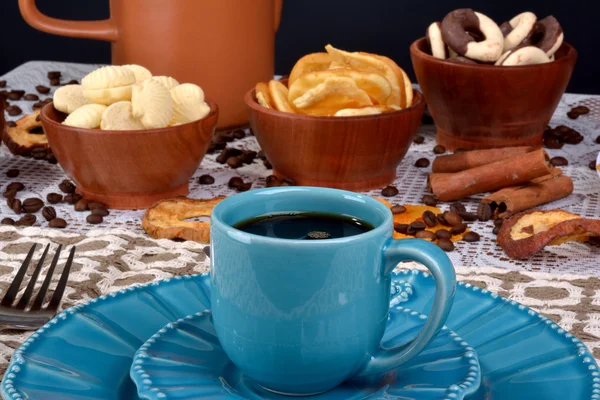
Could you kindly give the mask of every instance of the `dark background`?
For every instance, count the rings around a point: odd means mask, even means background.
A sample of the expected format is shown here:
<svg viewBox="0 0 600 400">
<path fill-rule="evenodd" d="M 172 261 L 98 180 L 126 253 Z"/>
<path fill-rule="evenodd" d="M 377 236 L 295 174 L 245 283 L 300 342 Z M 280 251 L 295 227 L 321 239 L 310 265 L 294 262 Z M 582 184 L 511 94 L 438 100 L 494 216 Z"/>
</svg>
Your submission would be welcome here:
<svg viewBox="0 0 600 400">
<path fill-rule="evenodd" d="M 297 59 L 306 53 L 322 51 L 325 44 L 330 43 L 337 47 L 352 51 L 359 50 L 377 53 L 391 57 L 413 77 L 408 47 L 417 38 L 423 36 L 426 28 L 431 22 L 443 19 L 446 13 L 456 8 L 470 7 L 489 16 L 499 24 L 524 11 L 534 11 L 540 19 L 551 14 L 558 18 L 565 32 L 566 40 L 578 48 L 579 58 L 568 92 L 600 94 L 600 80 L 597 76 L 600 44 L 599 22 L 600 0 L 503 0 L 499 1 L 481 0 L 474 1 L 440 0 L 427 1 L 403 0 L 285 0 L 281 27 L 277 35 L 276 48 L 276 73 L 287 74 Z M 110 63 L 109 43 L 59 37 L 39 32 L 28 26 L 19 15 L 17 0 L 0 0 L 0 15 L 3 33 L 0 42 L 0 75 L 29 60 L 58 60 L 89 63 Z M 55 17 L 74 19 L 103 19 L 108 17 L 108 0 L 37 0 L 38 6 L 43 12 Z M 219 40 L 216 36 L 207 40 Z M 221 1 L 217 0 L 197 0 L 202 1 Z"/>
</svg>

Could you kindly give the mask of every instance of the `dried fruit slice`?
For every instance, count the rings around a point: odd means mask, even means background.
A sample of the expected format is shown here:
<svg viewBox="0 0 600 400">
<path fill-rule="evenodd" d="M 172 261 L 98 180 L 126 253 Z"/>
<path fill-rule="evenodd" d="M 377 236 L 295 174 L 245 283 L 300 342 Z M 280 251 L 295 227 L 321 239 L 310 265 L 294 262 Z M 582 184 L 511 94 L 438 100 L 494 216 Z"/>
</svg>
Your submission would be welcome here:
<svg viewBox="0 0 600 400">
<path fill-rule="evenodd" d="M 127 101 L 123 101 L 112 104 L 103 112 L 100 127 L 103 130 L 140 130 L 145 128 L 139 119 L 133 118 L 131 102 Z"/>
<path fill-rule="evenodd" d="M 288 87 L 301 75 L 305 73 L 312 72 L 320 71 L 329 69 L 332 61 L 330 56 L 328 53 L 321 52 L 317 53 L 313 53 L 306 55 L 298 60 L 294 66 L 289 76 L 288 81 Z"/>
<path fill-rule="evenodd" d="M 497 242 L 509 257 L 517 259 L 522 259 L 530 257 L 538 252 L 548 245 L 558 245 L 570 241 L 576 241 L 583 242 L 587 241 L 592 237 L 600 237 L 600 220 L 585 219 L 578 215 L 561 210 L 550 210 L 546 211 L 536 210 L 530 210 L 505 220 L 499 232 Z"/>
<path fill-rule="evenodd" d="M 255 92 L 256 98 L 259 104 L 264 107 L 269 108 L 273 108 L 271 98 L 269 93 L 269 89 L 268 85 L 262 82 L 260 82 L 256 84 L 255 88 Z"/>
<path fill-rule="evenodd" d="M 148 79 L 152 78 L 152 73 L 146 68 L 142 66 L 134 64 L 127 64 L 129 65 L 124 65 L 122 66 L 130 70 L 134 73 L 136 80 L 138 83 Z"/>
<path fill-rule="evenodd" d="M 145 128 L 152 129 L 167 127 L 171 122 L 173 115 L 174 103 L 169 89 L 154 78 L 139 84 L 134 85 L 131 98 L 133 115 L 136 118 L 140 119 Z"/>
<path fill-rule="evenodd" d="M 107 107 L 100 104 L 89 104 L 79 108 L 69 115 L 62 123 L 65 125 L 82 128 L 93 129 L 100 127 L 102 116 Z"/>
<path fill-rule="evenodd" d="M 86 98 L 83 93 L 83 89 L 81 85 L 66 85 L 57 89 L 53 97 L 53 102 L 54 108 L 64 113 L 69 114 L 84 105 L 92 103 L 90 99 Z"/>
<path fill-rule="evenodd" d="M 128 86 L 93 90 L 84 90 L 83 95 L 92 103 L 105 105 L 107 106 L 115 103 L 121 101 L 130 101 L 131 99 L 133 86 L 132 85 Z"/>
<path fill-rule="evenodd" d="M 400 94 L 401 100 L 400 104 L 388 104 L 388 106 L 393 106 L 397 107 L 406 108 L 412 106 L 414 94 L 413 93 L 413 88 L 410 79 L 404 70 L 398 66 L 396 62 L 387 57 L 373 54 L 365 53 L 360 54 L 370 55 L 379 59 L 387 63 L 392 69 L 396 75 L 398 79 L 399 84 L 400 88 Z M 404 88 L 404 93 L 402 93 L 402 88 Z"/>
<path fill-rule="evenodd" d="M 127 86 L 136 83 L 136 77 L 134 71 L 122 66 L 105 66 L 91 72 L 82 79 L 82 86 L 84 90 L 94 90 Z"/>
<path fill-rule="evenodd" d="M 337 49 L 330 45 L 326 45 L 326 49 L 333 61 L 338 65 L 360 71 L 380 74 L 386 78 L 391 86 L 391 93 L 386 103 L 379 103 L 387 105 L 396 105 L 405 108 L 407 103 L 405 93 L 404 82 L 399 81 L 398 74 L 388 61 L 371 55 L 367 53 L 352 53 Z"/>
<path fill-rule="evenodd" d="M 304 74 L 297 78 L 293 84 L 289 86 L 289 102 L 293 104 L 296 99 L 303 95 L 309 90 L 314 88 L 329 78 L 348 78 L 355 81 L 357 87 L 368 94 L 373 100 L 382 105 L 386 105 L 393 89 L 387 79 L 379 73 L 375 73 L 358 71 L 347 68 L 337 68 L 337 69 L 313 72 Z"/>
<path fill-rule="evenodd" d="M 322 83 L 307 91 L 301 96 L 295 99 L 293 103 L 296 108 L 301 112 L 313 115 L 334 115 L 337 111 L 347 108 L 358 108 L 373 105 L 371 99 L 367 93 L 359 88 L 353 79 L 346 77 L 330 77 Z"/>
<path fill-rule="evenodd" d="M 279 81 L 275 80 L 271 80 L 268 86 L 271 103 L 274 109 L 284 112 L 294 113 L 294 110 L 288 101 L 288 94 L 289 96 L 288 88 Z"/>
<path fill-rule="evenodd" d="M 206 200 L 191 199 L 185 198 L 176 198 L 159 201 L 147 210 L 142 220 L 142 227 L 150 237 L 157 239 L 179 239 L 190 240 L 202 243 L 210 243 L 210 226 L 209 222 L 195 222 L 185 221 L 186 219 L 198 217 L 210 217 L 213 209 L 223 198 L 218 198 Z"/>
<path fill-rule="evenodd" d="M 39 120 L 40 109 L 33 113 L 25 116 L 16 121 L 16 127 L 7 127 L 6 134 L 2 136 L 3 141 L 7 147 L 13 154 L 25 157 L 31 157 L 31 153 L 34 148 L 40 148 L 49 149 L 47 138 L 43 130 L 41 122 Z"/>
</svg>

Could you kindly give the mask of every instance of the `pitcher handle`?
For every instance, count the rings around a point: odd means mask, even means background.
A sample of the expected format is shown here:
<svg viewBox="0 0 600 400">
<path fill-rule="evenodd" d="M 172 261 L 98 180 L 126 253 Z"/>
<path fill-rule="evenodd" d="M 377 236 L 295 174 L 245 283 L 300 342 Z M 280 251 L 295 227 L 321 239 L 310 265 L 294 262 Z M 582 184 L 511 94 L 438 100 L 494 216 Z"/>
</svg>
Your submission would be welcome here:
<svg viewBox="0 0 600 400">
<path fill-rule="evenodd" d="M 281 19 L 281 16 L 283 4 L 283 0 L 275 0 L 274 17 L 274 31 L 277 32 L 279 28 Z"/>
<path fill-rule="evenodd" d="M 383 250 L 384 264 L 384 274 L 389 274 L 400 261 L 416 261 L 424 265 L 432 274 L 435 280 L 436 289 L 434 301 L 431 312 L 426 323 L 421 331 L 414 340 L 402 346 L 392 349 L 379 349 L 358 372 L 357 376 L 361 376 L 385 372 L 397 368 L 419 354 L 435 337 L 443 326 L 451 309 L 456 288 L 456 278 L 454 269 L 451 262 L 445 253 L 436 245 L 420 239 L 412 239 L 396 240 L 390 239 Z"/>
<path fill-rule="evenodd" d="M 63 20 L 49 17 L 40 12 L 36 5 L 35 0 L 19 0 L 19 6 L 21 14 L 27 23 L 38 30 L 53 34 L 72 37 L 84 38 L 115 42 L 118 38 L 118 31 L 113 19 L 102 20 L 98 21 L 77 21 Z"/>
</svg>

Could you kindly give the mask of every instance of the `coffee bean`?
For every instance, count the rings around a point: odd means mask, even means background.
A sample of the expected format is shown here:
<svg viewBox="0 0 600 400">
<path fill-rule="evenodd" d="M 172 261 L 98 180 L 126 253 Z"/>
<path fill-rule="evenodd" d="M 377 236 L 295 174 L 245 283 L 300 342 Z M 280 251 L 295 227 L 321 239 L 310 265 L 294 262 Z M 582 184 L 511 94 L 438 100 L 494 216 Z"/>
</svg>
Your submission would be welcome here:
<svg viewBox="0 0 600 400">
<path fill-rule="evenodd" d="M 496 235 L 499 233 L 500 228 L 496 227 L 495 227 L 492 232 L 495 236 Z"/>
<path fill-rule="evenodd" d="M 283 178 L 281 181 L 280 186 L 296 186 L 296 183 L 294 179 L 290 178 Z"/>
<path fill-rule="evenodd" d="M 21 100 L 25 93 L 25 91 L 23 90 L 12 90 L 6 94 L 7 99 L 13 101 L 17 101 Z"/>
<path fill-rule="evenodd" d="M 438 222 L 436 215 L 432 212 L 428 210 L 422 214 L 422 217 L 424 221 L 427 226 L 432 227 L 437 226 Z"/>
<path fill-rule="evenodd" d="M 232 142 L 234 139 L 232 132 L 221 132 L 217 134 L 217 135 L 220 141 L 228 142 Z"/>
<path fill-rule="evenodd" d="M 596 161 L 592 160 L 588 165 L 588 167 L 592 170 L 596 170 Z"/>
<path fill-rule="evenodd" d="M 439 223 L 445 226 L 450 226 L 450 225 L 445 219 L 444 215 L 442 214 L 437 214 L 436 217 Z"/>
<path fill-rule="evenodd" d="M 451 240 L 443 238 L 437 241 L 437 245 L 443 250 L 446 252 L 451 252 L 455 249 L 454 245 Z"/>
<path fill-rule="evenodd" d="M 456 226 L 462 224 L 462 219 L 457 213 L 450 211 L 443 213 L 444 218 L 447 222 L 449 224 L 452 226 Z"/>
<path fill-rule="evenodd" d="M 6 199 L 15 198 L 17 194 L 17 190 L 11 189 L 13 190 L 7 190 L 4 192 L 3 193 L 3 197 L 8 198 Z"/>
<path fill-rule="evenodd" d="M 419 230 L 414 229 L 413 227 L 409 225 L 406 231 L 406 235 L 415 236 L 418 231 Z"/>
<path fill-rule="evenodd" d="M 50 83 L 51 86 L 59 86 L 61 85 L 60 80 L 60 78 L 53 78 L 55 79 L 50 79 L 49 83 Z"/>
<path fill-rule="evenodd" d="M 263 165 L 264 165 L 266 169 L 271 170 L 273 168 L 272 165 L 268 159 L 264 159 L 266 160 L 263 160 Z"/>
<path fill-rule="evenodd" d="M 206 257 L 209 257 L 210 259 L 210 246 L 205 246 L 203 249 L 204 255 L 205 253 Z"/>
<path fill-rule="evenodd" d="M 36 85 L 36 90 L 41 94 L 47 94 L 49 93 L 51 89 L 50 88 L 43 85 L 38 85 L 37 87 Z"/>
<path fill-rule="evenodd" d="M 49 206 L 42 208 L 42 216 L 48 221 L 50 221 L 56 218 L 57 215 L 56 212 L 55 208 L 50 206 Z"/>
<path fill-rule="evenodd" d="M 38 101 L 40 97 L 34 94 L 26 94 L 23 98 L 24 100 L 29 101 Z"/>
<path fill-rule="evenodd" d="M 386 187 L 381 191 L 381 195 L 385 197 L 391 197 L 395 196 L 399 193 L 398 189 L 394 186 L 390 186 L 392 185 Z"/>
<path fill-rule="evenodd" d="M 424 143 L 425 138 L 422 136 L 418 135 L 413 139 L 413 143 L 417 144 L 421 144 Z"/>
<path fill-rule="evenodd" d="M 105 208 L 96 208 L 92 210 L 91 209 L 91 213 L 95 215 L 99 215 L 103 217 L 107 216 L 111 213 Z"/>
<path fill-rule="evenodd" d="M 458 215 L 464 220 L 462 221 L 471 222 L 476 221 L 478 220 L 478 216 L 476 214 L 467 212 L 458 212 Z"/>
<path fill-rule="evenodd" d="M 258 151 L 257 156 L 259 159 L 263 160 L 267 159 L 266 158 L 264 151 L 262 149 Z"/>
<path fill-rule="evenodd" d="M 23 183 L 19 182 L 13 182 L 9 184 L 6 189 L 9 190 L 13 190 L 20 191 L 24 189 L 25 187 Z"/>
<path fill-rule="evenodd" d="M 437 206 L 438 201 L 437 200 L 434 196 L 430 195 L 424 195 L 422 199 L 422 201 L 425 205 L 433 207 Z"/>
<path fill-rule="evenodd" d="M 231 188 L 235 189 L 236 188 L 240 185 L 244 184 L 243 179 L 239 177 L 233 177 L 229 180 L 228 185 L 228 187 Z"/>
<path fill-rule="evenodd" d="M 233 148 L 225 147 L 216 159 L 217 162 L 221 164 L 225 164 L 229 158 L 237 156 L 241 154 L 242 154 L 241 150 Z"/>
<path fill-rule="evenodd" d="M 6 125 L 9 127 L 13 128 L 17 126 L 16 122 L 12 121 L 8 121 L 7 120 Z"/>
<path fill-rule="evenodd" d="M 64 196 L 64 201 L 69 204 L 73 205 L 77 203 L 78 201 L 82 199 L 82 196 L 78 194 L 74 193 L 72 193 Z"/>
<path fill-rule="evenodd" d="M 392 206 L 391 209 L 392 214 L 397 215 L 395 214 L 400 214 L 406 212 L 406 207 L 399 205 L 394 205 L 396 206 Z"/>
<path fill-rule="evenodd" d="M 49 98 L 47 98 L 42 101 L 43 104 L 45 105 L 53 102 L 53 98 L 51 97 Z"/>
<path fill-rule="evenodd" d="M 493 223 L 494 223 L 494 226 L 499 228 L 503 225 L 504 221 L 504 219 L 500 218 L 496 218 L 498 219 L 495 219 Z"/>
<path fill-rule="evenodd" d="M 236 139 L 241 139 L 245 137 L 246 136 L 244 131 L 240 129 L 239 129 L 232 131 L 232 136 Z"/>
<path fill-rule="evenodd" d="M 31 214 L 27 214 L 17 221 L 16 221 L 15 225 L 18 226 L 30 226 L 34 225 L 37 220 L 36 216 Z"/>
<path fill-rule="evenodd" d="M 34 109 L 32 110 L 37 110 L 42 108 L 46 105 L 42 102 L 37 102 L 35 103 L 34 103 L 32 107 Z"/>
<path fill-rule="evenodd" d="M 61 202 L 63 198 L 63 196 L 57 193 L 49 193 L 46 197 L 47 201 L 51 204 L 56 204 Z"/>
<path fill-rule="evenodd" d="M 548 138 L 544 140 L 544 147 L 548 148 L 549 149 L 560 149 L 563 147 L 563 143 L 559 141 L 555 138 Z"/>
<path fill-rule="evenodd" d="M 99 224 L 103 222 L 103 217 L 99 215 L 93 214 L 91 214 L 87 216 L 86 221 L 91 224 Z"/>
<path fill-rule="evenodd" d="M 63 180 L 58 186 L 59 188 L 62 192 L 70 194 L 75 193 L 76 188 L 74 184 L 71 181 L 67 180 Z"/>
<path fill-rule="evenodd" d="M 21 108 L 15 105 L 11 105 L 5 109 L 9 116 L 17 116 L 21 114 L 22 112 Z"/>
<path fill-rule="evenodd" d="M 50 150 L 46 155 L 45 159 L 48 163 L 53 164 L 57 164 L 57 161 L 54 155 Z"/>
<path fill-rule="evenodd" d="M 50 228 L 63 229 L 67 226 L 67 222 L 64 219 L 60 218 L 54 218 L 49 222 L 49 226 Z"/>
<path fill-rule="evenodd" d="M 435 233 L 428 231 L 424 230 L 422 231 L 418 231 L 415 235 L 416 238 L 433 241 L 437 239 L 437 237 Z"/>
<path fill-rule="evenodd" d="M 88 207 L 89 201 L 85 199 L 81 199 L 74 204 L 74 210 L 78 212 L 88 211 Z"/>
<path fill-rule="evenodd" d="M 88 204 L 88 208 L 89 210 L 102 209 L 106 209 L 109 207 L 105 204 L 100 202 L 94 201 L 90 201 Z"/>
<path fill-rule="evenodd" d="M 442 145 L 437 144 L 433 149 L 433 152 L 436 154 L 444 154 L 446 152 L 446 148 Z"/>
<path fill-rule="evenodd" d="M 441 229 L 436 231 L 436 237 L 439 239 L 449 239 L 453 236 L 452 235 L 449 230 L 443 229 Z"/>
<path fill-rule="evenodd" d="M 600 144 L 600 136 L 598 136 L 595 140 L 596 145 L 597 144 Z"/>
<path fill-rule="evenodd" d="M 580 134 L 578 133 L 573 135 L 567 136 L 564 140 L 564 142 L 567 144 L 575 145 L 581 143 L 584 139 L 584 137 Z"/>
<path fill-rule="evenodd" d="M 62 75 L 63 74 L 59 71 L 49 71 L 47 74 L 48 79 L 53 79 L 60 78 Z"/>
<path fill-rule="evenodd" d="M 465 207 L 462 203 L 458 202 L 455 202 L 450 205 L 449 210 L 460 215 L 459 213 L 466 212 L 466 208 Z"/>
<path fill-rule="evenodd" d="M 463 240 L 467 242 L 476 242 L 480 240 L 480 236 L 478 233 L 471 231 L 469 232 L 468 232 L 463 236 Z"/>
<path fill-rule="evenodd" d="M 9 218 L 3 218 L 0 222 L 0 224 L 5 225 L 15 225 L 15 221 L 13 219 Z"/>
<path fill-rule="evenodd" d="M 250 182 L 246 183 L 244 183 L 238 186 L 236 189 L 239 192 L 244 192 L 250 190 L 252 186 L 252 183 Z"/>
<path fill-rule="evenodd" d="M 5 88 L 7 84 L 7 81 L 5 80 L 0 80 L 0 88 Z"/>
<path fill-rule="evenodd" d="M 424 222 L 419 221 L 415 221 L 408 225 L 416 231 L 418 231 L 426 229 L 426 226 Z"/>
<path fill-rule="evenodd" d="M 571 110 L 581 115 L 589 114 L 590 110 L 587 106 L 576 106 L 578 107 L 575 107 Z"/>
<path fill-rule="evenodd" d="M 243 160 L 242 162 L 241 158 L 236 156 L 237 157 L 229 157 L 226 162 L 227 165 L 231 168 L 236 169 L 242 166 L 243 164 Z"/>
<path fill-rule="evenodd" d="M 397 224 L 394 226 L 394 230 L 399 233 L 403 234 L 407 234 L 409 226 L 408 224 Z"/>
<path fill-rule="evenodd" d="M 22 204 L 21 200 L 17 199 L 13 199 L 13 200 L 9 206 L 13 211 L 16 214 L 21 214 L 22 212 Z"/>
<path fill-rule="evenodd" d="M 32 158 L 37 159 L 35 160 L 40 160 L 45 158 L 47 153 L 47 150 L 41 147 L 35 147 L 37 148 L 33 148 L 31 152 Z"/>
<path fill-rule="evenodd" d="M 280 185 L 280 182 L 278 177 L 274 175 L 271 175 L 266 178 L 266 187 L 276 187 Z"/>
<path fill-rule="evenodd" d="M 568 112 L 567 113 L 568 118 L 573 120 L 577 119 L 580 115 L 578 113 L 574 112 L 572 110 Z"/>
<path fill-rule="evenodd" d="M 203 175 L 202 175 L 198 178 L 198 182 L 203 185 L 209 185 L 214 183 L 215 181 L 214 177 L 210 176 L 212 175 L 205 174 Z"/>
<path fill-rule="evenodd" d="M 455 225 L 452 227 L 450 231 L 453 235 L 457 235 L 461 234 L 465 232 L 467 228 L 467 225 L 463 223 L 460 224 L 456 225 Z"/>
<path fill-rule="evenodd" d="M 6 176 L 9 178 L 14 178 L 18 177 L 20 173 L 19 169 L 11 169 L 6 172 Z"/>
<path fill-rule="evenodd" d="M 480 221 L 487 221 L 491 219 L 493 214 L 493 212 L 490 205 L 486 203 L 480 203 L 477 210 L 477 215 Z"/>
<path fill-rule="evenodd" d="M 22 208 L 25 213 L 35 213 L 41 209 L 44 205 L 44 203 L 41 199 L 37 198 L 29 198 L 24 200 L 22 204 Z"/>
<path fill-rule="evenodd" d="M 414 165 L 418 168 L 425 168 L 429 167 L 430 163 L 430 161 L 426 158 L 421 158 L 417 160 Z"/>
</svg>

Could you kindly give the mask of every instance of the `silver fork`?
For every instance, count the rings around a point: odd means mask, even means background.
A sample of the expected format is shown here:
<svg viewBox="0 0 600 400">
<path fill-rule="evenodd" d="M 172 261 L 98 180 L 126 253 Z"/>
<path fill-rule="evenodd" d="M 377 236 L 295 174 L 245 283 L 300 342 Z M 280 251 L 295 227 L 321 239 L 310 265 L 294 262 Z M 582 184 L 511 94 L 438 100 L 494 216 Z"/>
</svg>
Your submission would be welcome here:
<svg viewBox="0 0 600 400">
<path fill-rule="evenodd" d="M 38 277 L 42 268 L 50 246 L 47 245 L 33 273 L 22 296 L 15 305 L 15 300 L 22 282 L 31 262 L 36 247 L 34 243 L 0 303 L 0 331 L 9 329 L 24 330 L 36 330 L 45 324 L 56 314 L 65 290 L 75 251 L 75 246 L 72 247 L 55 290 L 47 306 L 43 307 L 44 301 L 62 249 L 62 245 L 59 246 L 54 256 L 42 285 L 31 307 L 27 311 L 26 309 L 32 297 Z"/>
</svg>

